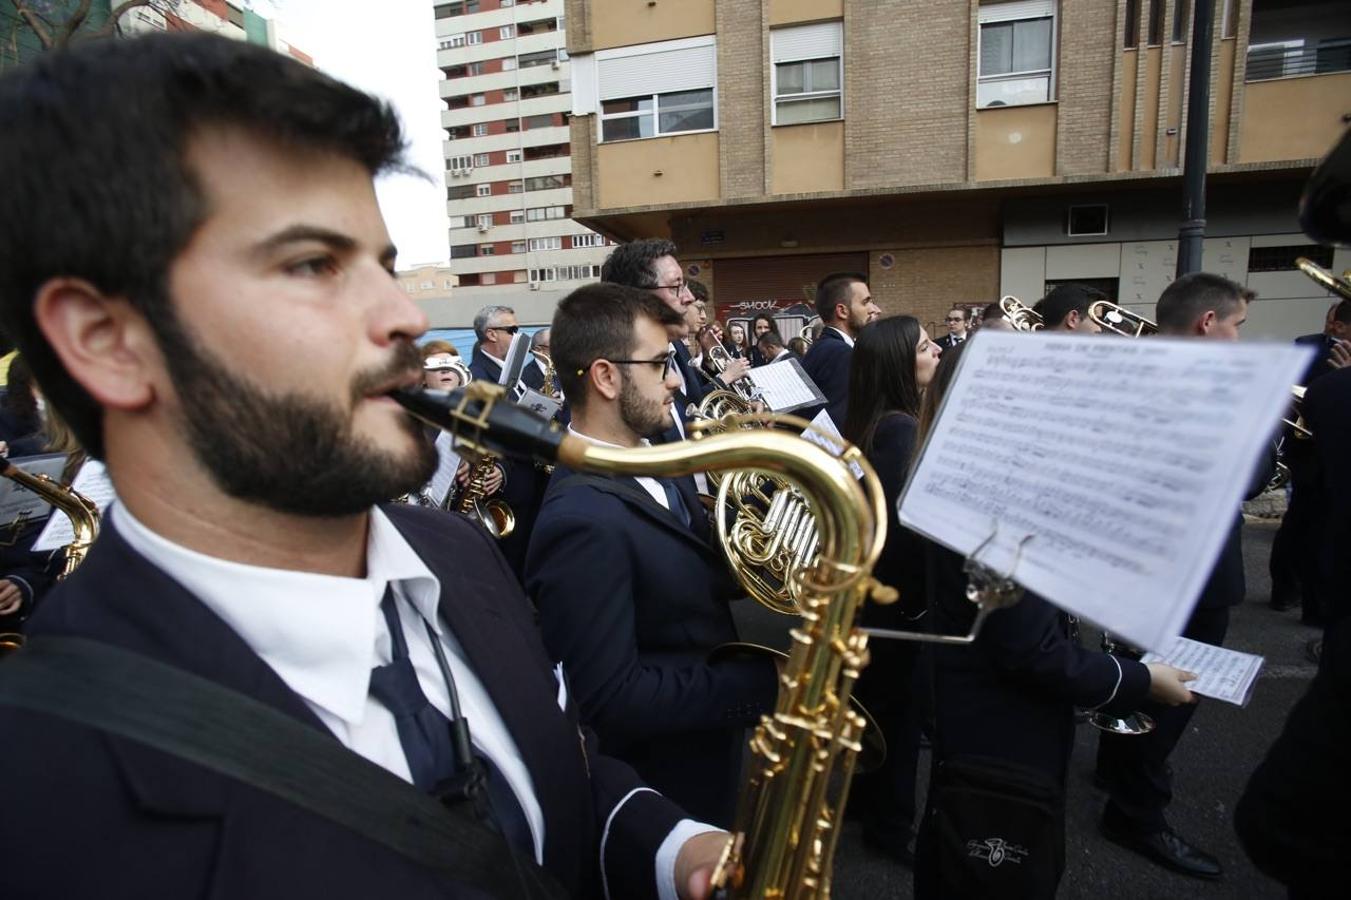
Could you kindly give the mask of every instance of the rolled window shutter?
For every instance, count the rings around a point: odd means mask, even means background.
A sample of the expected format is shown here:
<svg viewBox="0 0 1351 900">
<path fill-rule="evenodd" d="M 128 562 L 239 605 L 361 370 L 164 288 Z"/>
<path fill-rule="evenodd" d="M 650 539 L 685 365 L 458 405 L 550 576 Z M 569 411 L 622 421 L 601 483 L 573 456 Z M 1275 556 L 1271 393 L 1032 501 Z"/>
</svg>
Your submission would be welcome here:
<svg viewBox="0 0 1351 900">
<path fill-rule="evenodd" d="M 712 43 L 697 46 L 624 55 L 598 59 L 599 100 L 603 101 L 621 98 L 714 88 L 716 80 L 716 46 Z"/>
<path fill-rule="evenodd" d="M 985 3 L 979 7 L 979 22 L 983 24 L 1046 17 L 1055 15 L 1055 0 L 1009 0 L 1009 2 Z"/>
<path fill-rule="evenodd" d="M 777 63 L 841 56 L 842 52 L 842 32 L 841 23 L 836 21 L 777 29 L 771 32 L 773 45 L 773 61 Z"/>
</svg>

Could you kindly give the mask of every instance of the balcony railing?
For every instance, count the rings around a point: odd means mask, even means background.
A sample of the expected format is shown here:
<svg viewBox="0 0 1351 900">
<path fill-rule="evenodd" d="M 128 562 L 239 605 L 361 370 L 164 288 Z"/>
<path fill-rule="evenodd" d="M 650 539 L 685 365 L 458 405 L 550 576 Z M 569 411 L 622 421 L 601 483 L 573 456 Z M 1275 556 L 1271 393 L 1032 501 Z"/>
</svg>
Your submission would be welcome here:
<svg viewBox="0 0 1351 900">
<path fill-rule="evenodd" d="M 1251 44 L 1248 49 L 1245 81 L 1254 81 L 1351 71 L 1351 36 L 1310 40 L 1301 39 Z"/>
</svg>

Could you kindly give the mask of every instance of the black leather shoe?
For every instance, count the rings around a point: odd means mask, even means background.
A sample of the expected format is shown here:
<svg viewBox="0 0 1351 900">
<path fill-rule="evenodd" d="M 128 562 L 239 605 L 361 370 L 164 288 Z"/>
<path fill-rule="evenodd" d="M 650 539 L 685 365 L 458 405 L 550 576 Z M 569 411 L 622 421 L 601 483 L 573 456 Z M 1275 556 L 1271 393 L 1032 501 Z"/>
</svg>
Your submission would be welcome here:
<svg viewBox="0 0 1351 900">
<path fill-rule="evenodd" d="M 1101 825 L 1102 834 L 1110 841 L 1135 852 L 1171 870 L 1187 876 L 1208 880 L 1219 880 L 1223 872 L 1217 858 L 1193 846 L 1167 827 L 1157 832 L 1141 834 L 1118 830 L 1103 821 Z"/>
</svg>

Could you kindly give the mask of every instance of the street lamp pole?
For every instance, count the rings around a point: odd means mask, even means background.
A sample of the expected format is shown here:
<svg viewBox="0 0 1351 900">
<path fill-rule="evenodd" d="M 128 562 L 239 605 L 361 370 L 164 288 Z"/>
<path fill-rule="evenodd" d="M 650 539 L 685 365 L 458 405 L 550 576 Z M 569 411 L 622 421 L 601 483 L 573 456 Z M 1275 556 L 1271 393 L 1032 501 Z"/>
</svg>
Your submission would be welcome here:
<svg viewBox="0 0 1351 900">
<path fill-rule="evenodd" d="M 1184 201 L 1182 222 L 1179 232 L 1176 273 L 1177 277 L 1201 270 L 1206 220 L 1205 196 L 1208 149 L 1210 81 L 1213 22 L 1213 0 L 1195 0 L 1193 22 L 1184 167 Z"/>
</svg>

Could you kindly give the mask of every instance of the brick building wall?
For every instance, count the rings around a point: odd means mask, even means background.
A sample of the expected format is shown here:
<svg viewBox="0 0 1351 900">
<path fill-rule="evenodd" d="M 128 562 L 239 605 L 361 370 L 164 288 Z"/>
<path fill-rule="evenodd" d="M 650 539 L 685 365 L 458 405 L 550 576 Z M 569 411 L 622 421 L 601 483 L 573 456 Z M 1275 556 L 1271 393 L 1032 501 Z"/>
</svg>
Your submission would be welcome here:
<svg viewBox="0 0 1351 900">
<path fill-rule="evenodd" d="M 1108 141 L 1113 115 L 1113 69 L 1120 55 L 1117 49 L 1117 3 L 1060 2 L 1058 6 L 1059 66 L 1056 80 L 1059 113 L 1057 127 L 1056 175 L 1102 174 L 1108 171 Z"/>
<path fill-rule="evenodd" d="M 906 0 L 848 0 L 845 9 L 845 83 L 849 104 L 845 114 L 845 185 L 849 189 L 964 181 L 966 173 L 966 135 L 970 93 L 968 52 L 970 11 L 965 3 L 917 3 Z M 923 52 L 898 52 L 900 35 L 924 35 Z"/>
<path fill-rule="evenodd" d="M 946 333 L 942 322 L 944 314 L 956 304 L 966 305 L 993 302 L 999 296 L 1000 248 L 994 245 L 978 245 L 874 251 L 870 254 L 870 285 L 875 300 L 885 315 L 906 314 L 916 316 L 933 337 Z M 894 260 L 890 268 L 884 268 L 882 257 L 890 255 Z"/>
<path fill-rule="evenodd" d="M 719 154 L 721 194 L 723 198 L 760 195 L 767 192 L 765 150 L 767 139 L 765 48 L 766 33 L 763 23 L 761 2 L 724 3 L 716 6 L 719 102 Z"/>
</svg>

